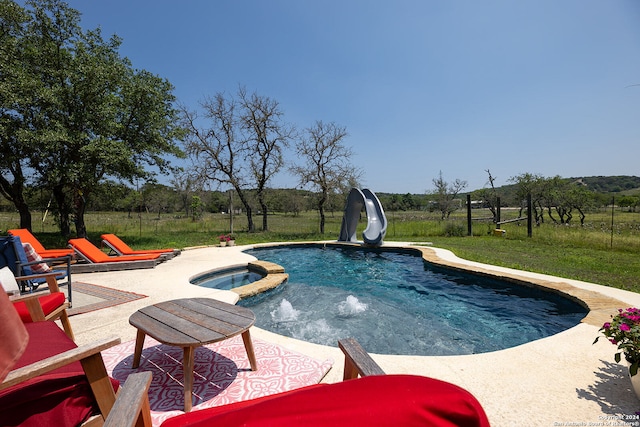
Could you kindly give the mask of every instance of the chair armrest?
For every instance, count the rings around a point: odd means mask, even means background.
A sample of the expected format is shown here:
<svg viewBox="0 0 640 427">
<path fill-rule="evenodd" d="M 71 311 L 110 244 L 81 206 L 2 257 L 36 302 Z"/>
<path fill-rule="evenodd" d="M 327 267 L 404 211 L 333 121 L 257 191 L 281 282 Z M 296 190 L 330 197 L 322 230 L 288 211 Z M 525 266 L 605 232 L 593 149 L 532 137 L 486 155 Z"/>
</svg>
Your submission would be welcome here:
<svg viewBox="0 0 640 427">
<path fill-rule="evenodd" d="M 343 380 L 354 379 L 359 376 L 384 375 L 385 373 L 382 369 L 363 348 L 357 340 L 353 338 L 348 338 L 338 341 L 338 345 L 345 355 L 345 362 Z"/>
<path fill-rule="evenodd" d="M 70 264 L 71 262 L 71 257 L 69 254 L 68 256 L 52 258 L 43 258 L 40 260 L 21 263 L 20 262 L 20 266 L 27 266 L 44 263 L 48 264 L 50 263 L 59 265 L 64 264 Z"/>
<path fill-rule="evenodd" d="M 47 279 L 51 277 L 55 278 L 58 274 L 59 273 L 51 272 L 47 272 L 49 273 L 44 273 L 34 274 L 26 276 L 17 276 L 15 277 L 16 281 L 21 281 L 35 279 L 39 278 L 43 278 Z"/>
<path fill-rule="evenodd" d="M 17 276 L 15 281 L 22 281 L 40 278 L 45 278 L 50 292 L 59 292 L 59 288 L 56 277 L 58 276 L 58 273 L 52 272 L 50 273 L 46 273 L 36 274 L 25 276 Z"/>
<path fill-rule="evenodd" d="M 14 304 L 18 302 L 24 302 L 32 321 L 37 322 L 47 320 L 43 310 L 42 306 L 40 305 L 39 298 L 42 294 L 25 294 L 27 295 L 10 296 L 10 301 Z M 68 304 L 66 302 L 64 309 L 68 308 Z"/>
<path fill-rule="evenodd" d="M 151 372 L 142 372 L 129 375 L 116 400 L 116 401 L 102 427 L 151 427 L 152 423 L 148 395 L 148 391 L 152 378 Z"/>
<path fill-rule="evenodd" d="M 78 347 L 20 368 L 11 371 L 0 385 L 0 390 L 11 387 L 17 384 L 59 368 L 73 362 L 80 361 L 100 353 L 101 351 L 119 344 L 121 339 L 116 337 L 106 338 L 88 345 Z"/>
</svg>

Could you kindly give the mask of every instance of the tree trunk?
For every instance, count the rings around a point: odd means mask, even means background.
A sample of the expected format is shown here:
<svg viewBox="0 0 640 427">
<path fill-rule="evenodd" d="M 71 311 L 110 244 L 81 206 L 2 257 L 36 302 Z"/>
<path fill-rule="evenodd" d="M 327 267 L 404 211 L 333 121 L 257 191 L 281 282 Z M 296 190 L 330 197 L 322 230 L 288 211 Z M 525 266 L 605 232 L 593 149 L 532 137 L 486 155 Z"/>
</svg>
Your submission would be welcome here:
<svg viewBox="0 0 640 427">
<path fill-rule="evenodd" d="M 15 205 L 18 211 L 20 216 L 20 228 L 27 229 L 30 231 L 32 230 L 32 217 L 29 208 L 26 204 Z"/>
<path fill-rule="evenodd" d="M 586 216 L 582 210 L 583 209 L 577 208 L 578 211 L 580 216 L 580 222 L 581 226 L 584 226 L 584 223 Z"/>
<path fill-rule="evenodd" d="M 547 206 L 547 212 L 550 219 L 556 224 L 558 223 L 558 219 L 557 221 L 553 216 L 552 212 L 552 208 L 551 206 Z"/>
<path fill-rule="evenodd" d="M 268 210 L 267 206 L 265 203 L 261 201 L 260 203 L 262 211 L 262 230 L 264 231 L 268 231 L 268 216 L 267 218 Z"/>
<path fill-rule="evenodd" d="M 254 232 L 255 230 L 255 226 L 253 222 L 252 214 L 252 210 L 246 198 L 242 189 L 235 187 L 236 192 L 242 203 L 246 211 L 246 213 L 248 224 L 248 232 Z"/>
<path fill-rule="evenodd" d="M 264 196 L 261 190 L 258 195 L 258 201 L 261 208 L 262 214 L 262 230 L 264 231 L 268 231 L 268 218 L 267 216 L 268 212 L 268 208 L 264 200 Z"/>
<path fill-rule="evenodd" d="M 318 206 L 319 213 L 320 217 L 320 234 L 324 234 L 325 232 L 325 216 L 324 212 L 323 203 L 319 203 Z"/>
<path fill-rule="evenodd" d="M 32 230 L 32 218 L 29 207 L 27 203 L 22 196 L 22 194 L 15 194 L 12 200 L 15 207 L 19 213 L 20 217 L 20 228 L 27 229 L 30 231 Z"/>
<path fill-rule="evenodd" d="M 327 199 L 326 193 L 324 192 L 323 192 L 321 197 L 318 201 L 318 209 L 320 217 L 320 234 L 324 234 L 325 232 L 325 220 L 324 205 Z"/>
<path fill-rule="evenodd" d="M 20 170 L 20 174 L 14 175 L 14 179 L 13 184 L 0 175 L 0 193 L 11 202 L 13 203 L 20 216 L 20 228 L 24 228 L 32 231 L 32 219 L 29 207 L 24 197 L 24 179 Z"/>
<path fill-rule="evenodd" d="M 74 204 L 74 220 L 76 231 L 76 236 L 79 238 L 86 238 L 87 234 L 86 225 L 84 220 L 84 216 L 86 209 L 86 201 L 82 193 L 78 193 L 75 197 Z"/>
<path fill-rule="evenodd" d="M 70 213 L 65 202 L 65 196 L 63 187 L 60 185 L 53 187 L 53 196 L 55 200 L 58 211 L 59 221 L 59 226 L 60 232 L 63 237 L 67 239 L 71 236 L 70 227 Z"/>
</svg>

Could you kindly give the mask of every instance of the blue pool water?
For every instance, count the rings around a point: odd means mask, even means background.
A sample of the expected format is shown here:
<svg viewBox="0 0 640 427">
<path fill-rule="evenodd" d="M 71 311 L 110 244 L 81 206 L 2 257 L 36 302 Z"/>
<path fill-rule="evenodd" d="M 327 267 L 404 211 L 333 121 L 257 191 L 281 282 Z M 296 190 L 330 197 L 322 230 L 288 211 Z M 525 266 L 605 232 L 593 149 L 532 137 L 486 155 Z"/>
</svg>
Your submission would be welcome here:
<svg viewBox="0 0 640 427">
<path fill-rule="evenodd" d="M 282 265 L 289 274 L 289 281 L 274 290 L 239 302 L 256 313 L 258 327 L 283 335 L 320 344 L 335 346 L 338 339 L 355 336 L 369 352 L 385 354 L 422 355 L 456 355 L 482 353 L 511 347 L 552 335 L 576 325 L 587 313 L 586 309 L 574 301 L 540 289 L 433 266 L 414 253 L 375 249 L 311 246 L 257 248 L 246 252 L 261 259 Z"/>
<path fill-rule="evenodd" d="M 246 285 L 263 278 L 261 274 L 257 273 L 246 268 L 237 268 L 227 270 L 219 271 L 203 275 L 193 280 L 192 283 L 199 286 L 210 288 L 229 290 L 233 288 Z"/>
</svg>

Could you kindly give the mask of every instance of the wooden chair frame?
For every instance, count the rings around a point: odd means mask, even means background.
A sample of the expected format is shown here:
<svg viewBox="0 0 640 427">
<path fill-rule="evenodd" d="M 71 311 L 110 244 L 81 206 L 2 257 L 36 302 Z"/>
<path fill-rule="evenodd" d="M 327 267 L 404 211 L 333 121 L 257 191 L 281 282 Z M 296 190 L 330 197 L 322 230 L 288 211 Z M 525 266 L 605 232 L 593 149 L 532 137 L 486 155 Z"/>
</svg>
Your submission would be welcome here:
<svg viewBox="0 0 640 427">
<path fill-rule="evenodd" d="M 24 301 L 33 321 L 55 320 L 59 319 L 67 336 L 72 340 L 75 340 L 69 319 L 67 311 L 70 305 L 68 300 L 49 314 L 45 316 L 38 299 L 42 295 L 38 293 L 33 293 L 20 296 L 9 296 L 12 303 Z M 47 284 L 50 293 L 61 292 L 56 279 L 57 273 L 46 273 L 26 276 L 17 276 L 16 279 L 18 282 L 31 279 L 42 278 L 46 279 Z"/>
</svg>

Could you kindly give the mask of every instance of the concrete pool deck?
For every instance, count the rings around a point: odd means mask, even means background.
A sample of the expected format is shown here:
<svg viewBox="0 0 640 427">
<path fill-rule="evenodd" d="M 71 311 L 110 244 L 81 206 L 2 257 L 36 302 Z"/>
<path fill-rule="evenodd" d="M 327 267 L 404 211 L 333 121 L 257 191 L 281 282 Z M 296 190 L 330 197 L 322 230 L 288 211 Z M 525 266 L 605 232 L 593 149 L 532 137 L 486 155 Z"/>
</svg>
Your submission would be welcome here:
<svg viewBox="0 0 640 427">
<path fill-rule="evenodd" d="M 592 345 L 602 323 L 619 308 L 640 306 L 640 294 L 583 282 L 498 267 L 462 260 L 446 250 L 420 246 L 424 257 L 430 262 L 501 276 L 511 280 L 532 282 L 542 286 L 562 291 L 588 302 L 592 312 L 579 325 L 553 336 L 508 349 L 489 353 L 459 356 L 414 356 L 372 355 L 386 372 L 423 375 L 454 383 L 472 392 L 482 404 L 493 426 L 534 425 L 538 426 L 597 425 L 640 425 L 640 420 L 628 419 L 640 410 L 640 402 L 633 391 L 624 365 L 615 363 L 613 357 L 617 348 L 604 339 Z M 73 274 L 73 280 L 141 294 L 148 297 L 112 307 L 70 317 L 77 344 L 86 344 L 103 337 L 118 336 L 123 342 L 135 339 L 136 331 L 128 322 L 129 316 L 138 309 L 165 300 L 190 297 L 209 297 L 232 303 L 236 303 L 237 293 L 204 288 L 189 284 L 190 278 L 208 271 L 227 267 L 245 265 L 256 258 L 242 252 L 248 246 L 195 248 L 184 250 L 181 255 L 152 269 Z M 278 335 L 253 326 L 252 335 L 322 360 L 330 357 L 335 363 L 323 381 L 336 382 L 342 379 L 342 354 L 338 348 L 317 345 Z M 388 242 L 384 246 L 409 246 L 403 243 Z"/>
</svg>

